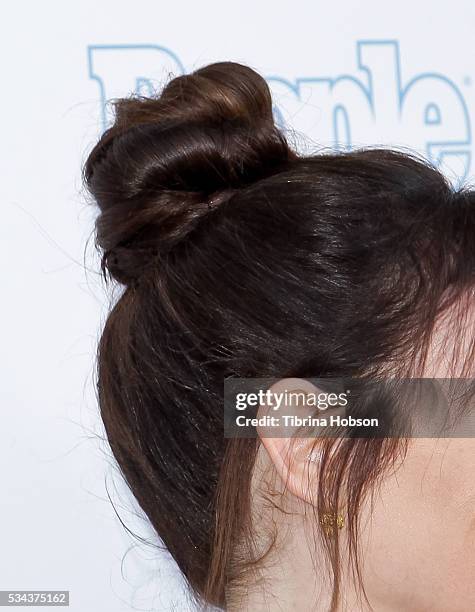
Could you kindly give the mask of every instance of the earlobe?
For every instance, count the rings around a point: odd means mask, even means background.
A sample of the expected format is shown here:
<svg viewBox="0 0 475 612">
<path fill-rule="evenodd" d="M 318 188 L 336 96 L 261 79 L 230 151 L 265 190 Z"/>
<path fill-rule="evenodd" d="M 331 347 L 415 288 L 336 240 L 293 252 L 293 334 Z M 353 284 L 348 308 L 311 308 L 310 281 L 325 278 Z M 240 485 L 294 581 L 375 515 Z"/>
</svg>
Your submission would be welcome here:
<svg viewBox="0 0 475 612">
<path fill-rule="evenodd" d="M 286 489 L 296 497 L 307 503 L 315 505 L 316 501 L 313 494 L 316 490 L 315 484 L 318 478 L 320 467 L 320 451 L 311 448 L 315 446 L 315 440 L 307 438 L 274 438 L 262 437 L 261 441 Z"/>
</svg>

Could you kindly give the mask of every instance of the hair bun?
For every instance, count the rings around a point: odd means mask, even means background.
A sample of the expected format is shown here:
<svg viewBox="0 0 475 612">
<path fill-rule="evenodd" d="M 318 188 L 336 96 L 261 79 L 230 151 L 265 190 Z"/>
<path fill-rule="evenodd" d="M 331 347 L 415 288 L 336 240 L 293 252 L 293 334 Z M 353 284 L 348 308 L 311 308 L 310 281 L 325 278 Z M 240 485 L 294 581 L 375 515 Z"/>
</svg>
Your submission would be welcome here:
<svg viewBox="0 0 475 612">
<path fill-rule="evenodd" d="M 228 194 L 276 171 L 295 154 L 290 150 L 285 138 L 274 123 L 271 95 L 266 81 L 251 68 L 232 62 L 221 62 L 206 66 L 190 74 L 176 77 L 167 84 L 158 97 L 131 96 L 113 101 L 115 116 L 114 124 L 106 130 L 87 158 L 84 168 L 84 179 L 87 188 L 97 202 L 101 212 L 96 225 L 98 246 L 103 250 L 103 265 L 118 280 L 126 284 L 139 273 L 151 253 L 167 251 L 187 235 L 210 209 L 212 195 Z"/>
</svg>

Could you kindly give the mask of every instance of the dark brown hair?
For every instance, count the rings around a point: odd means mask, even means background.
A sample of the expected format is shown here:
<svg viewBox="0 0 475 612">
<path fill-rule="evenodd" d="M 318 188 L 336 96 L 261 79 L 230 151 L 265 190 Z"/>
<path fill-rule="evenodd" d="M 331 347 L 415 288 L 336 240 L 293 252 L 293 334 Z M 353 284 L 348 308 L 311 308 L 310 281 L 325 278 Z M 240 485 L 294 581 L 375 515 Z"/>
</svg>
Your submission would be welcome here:
<svg viewBox="0 0 475 612">
<path fill-rule="evenodd" d="M 98 351 L 98 393 L 101 413 L 111 448 L 130 488 L 200 600 L 225 606 L 225 590 L 241 574 L 233 551 L 250 530 L 250 483 L 259 442 L 254 439 L 228 440 L 223 438 L 223 382 L 226 377 L 353 376 L 384 370 L 405 371 L 423 365 L 428 342 L 438 315 L 474 284 L 475 236 L 474 194 L 467 189 L 455 190 L 438 170 L 415 156 L 385 148 L 303 156 L 294 152 L 274 122 L 271 97 L 266 81 L 248 66 L 222 61 L 171 80 L 160 94 L 148 98 L 135 95 L 114 101 L 115 120 L 91 151 L 83 168 L 85 185 L 100 209 L 96 233 L 104 273 L 125 287 L 105 323 Z M 345 469 L 351 468 L 347 489 L 350 541 L 356 549 L 357 511 L 364 494 L 398 450 L 394 440 L 341 440 L 318 486 L 322 506 L 336 507 Z M 340 576 L 337 545 L 327 541 L 335 585 L 332 607 L 337 605 Z"/>
</svg>

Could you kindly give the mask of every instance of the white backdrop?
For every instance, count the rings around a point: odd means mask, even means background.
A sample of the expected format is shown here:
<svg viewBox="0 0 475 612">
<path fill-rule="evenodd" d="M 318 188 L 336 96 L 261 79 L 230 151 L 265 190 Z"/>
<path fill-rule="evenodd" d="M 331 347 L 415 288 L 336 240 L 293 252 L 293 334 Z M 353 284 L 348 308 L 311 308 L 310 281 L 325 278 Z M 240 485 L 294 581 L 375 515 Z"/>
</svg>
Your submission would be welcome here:
<svg viewBox="0 0 475 612">
<path fill-rule="evenodd" d="M 472 124 L 475 120 L 474 3 L 470 1 L 329 2 L 307 1 L 173 2 L 75 1 L 18 2 L 3 7 L 0 43 L 2 54 L 2 155 L 0 257 L 2 271 L 0 385 L 2 441 L 0 448 L 0 590 L 69 589 L 73 612 L 190 609 L 177 572 L 165 554 L 137 546 L 118 521 L 108 497 L 109 492 L 122 519 L 134 532 L 151 535 L 122 484 L 101 435 L 92 377 L 95 346 L 108 303 L 97 272 L 97 260 L 89 244 L 95 211 L 85 201 L 80 182 L 80 164 L 110 118 L 105 100 L 137 91 L 148 94 L 170 75 L 182 74 L 214 61 L 233 60 L 251 65 L 267 78 L 274 94 L 276 118 L 292 131 L 297 146 L 320 149 L 338 142 L 342 148 L 367 144 L 385 144 L 410 147 L 432 158 L 455 183 L 473 179 Z"/>
</svg>

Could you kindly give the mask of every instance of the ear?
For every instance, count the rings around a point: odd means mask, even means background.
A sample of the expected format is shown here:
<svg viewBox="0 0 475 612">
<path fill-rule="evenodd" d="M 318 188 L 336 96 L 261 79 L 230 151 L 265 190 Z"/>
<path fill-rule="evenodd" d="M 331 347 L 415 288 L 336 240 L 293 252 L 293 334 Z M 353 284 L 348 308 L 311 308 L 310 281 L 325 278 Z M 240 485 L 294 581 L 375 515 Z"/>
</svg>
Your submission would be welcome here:
<svg viewBox="0 0 475 612">
<path fill-rule="evenodd" d="M 281 427 L 274 429 L 267 427 L 258 427 L 257 432 L 276 470 L 286 487 L 293 495 L 306 502 L 315 505 L 317 501 L 314 497 L 316 489 L 314 485 L 319 475 L 320 463 L 320 450 L 323 440 L 317 437 L 303 437 L 294 436 L 298 428 L 294 427 Z M 288 400 L 280 405 L 279 411 L 302 416 L 311 416 L 315 411 L 307 405 L 290 405 L 289 397 L 294 393 L 293 397 L 312 394 L 316 396 L 322 391 L 306 379 L 286 378 L 278 381 L 269 388 L 273 397 L 284 397 Z M 258 416 L 272 416 L 273 407 L 268 404 L 259 406 Z M 279 437 L 270 437 L 278 431 Z"/>
</svg>

